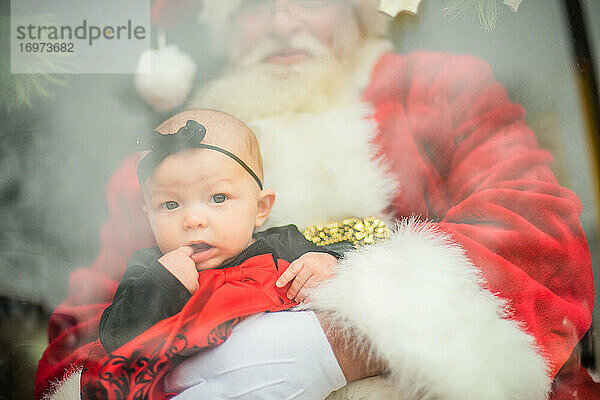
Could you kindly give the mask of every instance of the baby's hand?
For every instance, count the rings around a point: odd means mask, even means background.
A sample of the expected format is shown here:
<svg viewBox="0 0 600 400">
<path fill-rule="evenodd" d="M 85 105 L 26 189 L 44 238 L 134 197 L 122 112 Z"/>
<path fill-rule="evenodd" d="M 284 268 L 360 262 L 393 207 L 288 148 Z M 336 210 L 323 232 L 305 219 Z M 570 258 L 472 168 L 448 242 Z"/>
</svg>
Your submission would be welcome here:
<svg viewBox="0 0 600 400">
<path fill-rule="evenodd" d="M 335 267 L 337 264 L 337 259 L 330 254 L 317 252 L 310 252 L 303 255 L 289 265 L 286 271 L 280 276 L 276 282 L 276 287 L 283 287 L 293 279 L 293 282 L 287 294 L 288 298 L 298 301 L 304 301 L 307 296 L 307 289 L 314 287 L 333 276 Z"/>
<path fill-rule="evenodd" d="M 199 274 L 196 268 L 195 263 L 190 257 L 193 253 L 193 249 L 189 246 L 182 246 L 162 256 L 162 257 L 157 260 L 170 272 L 193 294 L 199 288 L 198 279 Z"/>
</svg>

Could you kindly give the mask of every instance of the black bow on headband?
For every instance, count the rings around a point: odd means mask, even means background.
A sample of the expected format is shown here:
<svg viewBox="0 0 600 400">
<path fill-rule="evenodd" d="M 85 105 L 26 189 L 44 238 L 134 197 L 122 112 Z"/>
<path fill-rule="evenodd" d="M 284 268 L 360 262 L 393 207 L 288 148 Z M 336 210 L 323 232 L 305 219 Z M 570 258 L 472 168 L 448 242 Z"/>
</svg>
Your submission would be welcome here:
<svg viewBox="0 0 600 400">
<path fill-rule="evenodd" d="M 162 134 L 154 129 L 152 136 L 135 141 L 139 151 L 151 151 L 148 155 L 141 159 L 138 165 L 137 171 L 138 179 L 141 185 L 151 174 L 161 161 L 170 155 L 188 148 L 204 148 L 214 150 L 226 155 L 234 160 L 250 174 L 258 184 L 261 190 L 263 189 L 262 183 L 258 177 L 247 164 L 234 154 L 229 151 L 213 145 L 201 143 L 206 135 L 206 128 L 201 124 L 193 120 L 188 120 L 185 126 L 181 127 L 176 133 L 168 134 Z"/>
<path fill-rule="evenodd" d="M 181 127 L 176 133 L 168 134 L 162 134 L 155 130 L 149 135 L 136 141 L 138 151 L 155 151 L 166 152 L 170 154 L 180 151 L 186 148 L 193 148 L 205 138 L 206 132 L 206 128 L 201 124 L 192 120 L 188 120 L 185 126 Z"/>
</svg>

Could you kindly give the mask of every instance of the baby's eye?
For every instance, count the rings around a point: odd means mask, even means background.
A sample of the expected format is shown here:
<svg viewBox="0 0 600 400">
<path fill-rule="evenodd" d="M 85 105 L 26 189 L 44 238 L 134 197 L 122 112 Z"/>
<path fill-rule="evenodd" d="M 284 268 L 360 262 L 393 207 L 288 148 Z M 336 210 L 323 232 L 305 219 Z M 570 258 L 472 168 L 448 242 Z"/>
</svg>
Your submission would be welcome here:
<svg viewBox="0 0 600 400">
<path fill-rule="evenodd" d="M 167 210 L 171 210 L 175 209 L 179 207 L 179 204 L 175 201 L 168 201 L 161 203 L 159 207 L 162 209 Z"/>
<path fill-rule="evenodd" d="M 228 196 L 225 194 L 219 193 L 221 194 L 216 194 L 211 197 L 210 202 L 213 203 L 218 204 L 223 203 L 227 200 Z"/>
</svg>

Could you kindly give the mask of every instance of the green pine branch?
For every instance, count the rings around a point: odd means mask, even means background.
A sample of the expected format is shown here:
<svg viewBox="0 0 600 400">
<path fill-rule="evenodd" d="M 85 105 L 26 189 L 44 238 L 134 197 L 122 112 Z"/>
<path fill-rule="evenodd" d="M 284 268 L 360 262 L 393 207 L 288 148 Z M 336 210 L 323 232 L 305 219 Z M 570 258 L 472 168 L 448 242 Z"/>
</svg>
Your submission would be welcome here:
<svg viewBox="0 0 600 400">
<path fill-rule="evenodd" d="M 39 70 L 39 64 L 46 71 L 50 71 L 54 73 L 25 73 L 15 74 L 11 73 L 10 44 L 10 30 L 11 16 L 0 16 L 0 108 L 8 112 L 13 112 L 23 108 L 32 108 L 36 99 L 49 100 L 55 98 L 52 90 L 53 86 L 64 86 L 68 83 L 65 75 L 55 75 L 69 72 L 68 68 L 69 62 L 68 57 L 55 53 L 32 53 L 35 59 L 36 69 L 31 65 L 18 65 L 19 71 L 30 71 Z M 42 22 L 47 23 L 53 17 L 48 15 L 41 15 L 36 17 Z M 18 23 L 13 16 L 12 23 Z M 27 21 L 31 24 L 31 17 Z"/>
</svg>

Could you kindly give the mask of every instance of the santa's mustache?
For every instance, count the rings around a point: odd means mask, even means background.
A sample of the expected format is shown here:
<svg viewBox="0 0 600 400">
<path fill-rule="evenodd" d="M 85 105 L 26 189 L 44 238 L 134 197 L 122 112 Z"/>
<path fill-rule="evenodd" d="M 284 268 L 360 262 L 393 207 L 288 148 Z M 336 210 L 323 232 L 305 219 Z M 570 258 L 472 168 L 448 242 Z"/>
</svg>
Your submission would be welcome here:
<svg viewBox="0 0 600 400">
<path fill-rule="evenodd" d="M 242 60 L 241 65 L 246 66 L 256 65 L 261 63 L 273 56 L 284 54 L 299 53 L 304 53 L 311 58 L 329 55 L 331 51 L 328 47 L 309 34 L 305 33 L 300 33 L 289 38 L 289 40 L 280 40 L 272 38 L 268 38 L 262 41 Z"/>
</svg>

